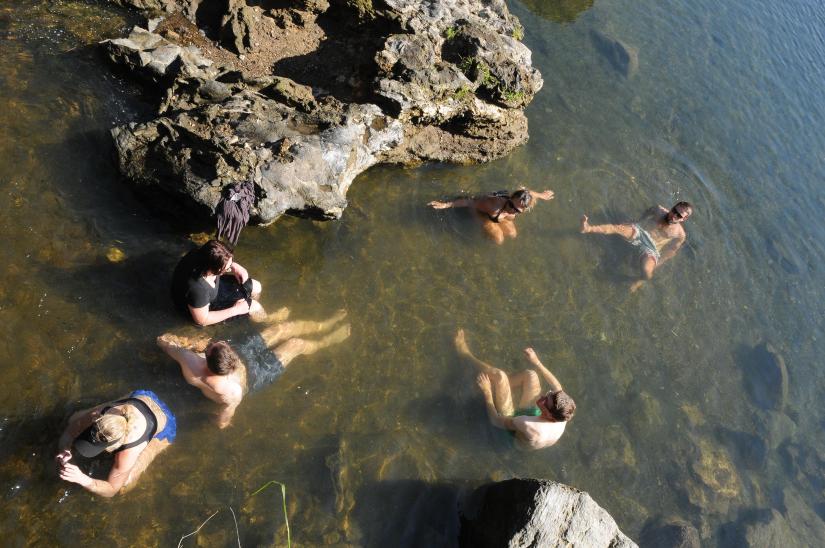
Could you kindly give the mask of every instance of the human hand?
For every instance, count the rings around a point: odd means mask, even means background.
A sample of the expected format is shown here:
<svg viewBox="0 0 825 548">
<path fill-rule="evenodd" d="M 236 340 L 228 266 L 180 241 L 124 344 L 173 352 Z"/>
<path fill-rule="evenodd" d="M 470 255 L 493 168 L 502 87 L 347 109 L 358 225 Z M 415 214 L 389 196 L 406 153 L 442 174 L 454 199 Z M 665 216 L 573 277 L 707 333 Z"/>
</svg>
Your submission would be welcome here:
<svg viewBox="0 0 825 548">
<path fill-rule="evenodd" d="M 251 305 L 244 299 L 240 299 L 233 305 L 233 309 L 239 314 L 245 314 L 249 313 L 251 309 Z"/>
<path fill-rule="evenodd" d="M 479 373 L 476 379 L 477 384 L 485 396 L 490 396 L 492 393 L 491 385 L 491 381 L 487 373 Z"/>
<path fill-rule="evenodd" d="M 526 358 L 532 363 L 538 362 L 539 361 L 538 357 L 536 353 L 532 347 L 528 347 L 523 350 L 523 351 Z"/>
<path fill-rule="evenodd" d="M 248 271 L 244 267 L 237 263 L 233 263 L 232 268 L 232 273 L 240 284 L 243 284 L 249 278 Z"/>
<path fill-rule="evenodd" d="M 88 487 L 94 480 L 84 473 L 75 465 L 67 463 L 61 466 L 59 473 L 60 478 L 66 481 L 79 484 L 84 487 Z"/>
<path fill-rule="evenodd" d="M 67 449 L 60 452 L 55 456 L 55 460 L 61 468 L 67 464 L 68 464 L 72 457 L 71 451 Z"/>
<path fill-rule="evenodd" d="M 437 209 L 445 209 L 451 207 L 451 203 L 449 202 L 436 201 L 432 201 L 427 204 L 430 208 Z"/>
<path fill-rule="evenodd" d="M 589 219 L 587 215 L 583 215 L 581 219 L 581 223 L 580 232 L 584 234 L 589 233 L 590 231 Z"/>
<path fill-rule="evenodd" d="M 549 189 L 542 192 L 535 192 L 534 194 L 538 197 L 544 200 L 552 200 L 554 197 L 554 193 L 553 191 Z"/>
</svg>

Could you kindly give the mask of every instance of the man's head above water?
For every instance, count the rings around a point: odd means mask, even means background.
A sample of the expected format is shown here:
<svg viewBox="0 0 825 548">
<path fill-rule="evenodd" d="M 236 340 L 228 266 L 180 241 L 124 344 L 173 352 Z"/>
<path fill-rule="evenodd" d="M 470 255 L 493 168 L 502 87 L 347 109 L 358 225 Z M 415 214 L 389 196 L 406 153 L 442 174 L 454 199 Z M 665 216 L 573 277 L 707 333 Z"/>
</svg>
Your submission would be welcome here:
<svg viewBox="0 0 825 548">
<path fill-rule="evenodd" d="M 565 422 L 571 420 L 575 413 L 576 405 L 573 399 L 565 392 L 561 390 L 555 392 L 551 390 L 537 400 L 536 405 L 541 410 L 543 418 L 555 422 Z"/>
<path fill-rule="evenodd" d="M 689 202 L 681 201 L 676 204 L 669 210 L 665 216 L 665 218 L 668 224 L 675 224 L 682 223 L 692 215 L 693 211 L 693 206 Z"/>
<path fill-rule="evenodd" d="M 206 349 L 205 354 L 208 368 L 214 374 L 223 376 L 231 373 L 238 369 L 241 364 L 240 358 L 226 341 L 217 341 L 210 344 Z"/>
</svg>

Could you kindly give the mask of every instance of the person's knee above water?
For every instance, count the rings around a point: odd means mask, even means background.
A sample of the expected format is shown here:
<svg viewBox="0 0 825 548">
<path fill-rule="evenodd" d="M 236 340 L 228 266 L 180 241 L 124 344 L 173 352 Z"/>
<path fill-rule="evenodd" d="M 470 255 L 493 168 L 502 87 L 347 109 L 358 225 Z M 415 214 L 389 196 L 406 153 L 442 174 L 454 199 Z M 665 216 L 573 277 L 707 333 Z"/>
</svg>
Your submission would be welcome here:
<svg viewBox="0 0 825 548">
<path fill-rule="evenodd" d="M 687 202 L 678 202 L 669 211 L 660 205 L 649 209 L 640 221 L 633 223 L 591 225 L 587 216 L 582 217 L 581 232 L 586 234 L 591 233 L 620 236 L 639 249 L 641 274 L 640 279 L 631 286 L 631 290 L 635 290 L 646 280 L 652 278 L 654 270 L 675 256 L 686 240 L 686 233 L 682 224 L 693 214 L 693 206 Z"/>
<path fill-rule="evenodd" d="M 328 333 L 344 317 L 346 313 L 340 312 L 323 322 L 304 321 L 279 323 L 275 321 L 260 332 L 250 333 L 233 342 L 217 341 L 195 347 L 190 342 L 168 334 L 158 337 L 157 344 L 180 365 L 181 372 L 188 383 L 200 389 L 205 396 L 220 405 L 217 416 L 217 423 L 220 428 L 228 427 L 237 407 L 248 392 L 253 392 L 270 384 L 279 377 L 292 360 L 299 355 L 310 354 L 329 345 L 343 341 L 350 335 L 350 324 L 342 325 Z M 306 340 L 297 337 L 309 334 L 327 333 L 318 340 Z"/>
<path fill-rule="evenodd" d="M 260 283 L 250 277 L 246 269 L 235 261 L 231 250 L 220 241 L 211 240 L 199 248 L 192 250 L 181 259 L 174 271 L 172 282 L 172 296 L 177 308 L 190 317 L 199 325 L 211 325 L 235 316 L 247 314 L 258 316 L 263 315 L 263 309 L 256 299 L 261 291 Z"/>
<path fill-rule="evenodd" d="M 517 234 L 514 222 L 516 216 L 530 210 L 538 200 L 551 200 L 555 196 L 551 190 L 536 192 L 523 188 L 513 192 L 501 191 L 477 197 L 462 197 L 447 201 L 432 201 L 427 204 L 434 209 L 461 208 L 473 208 L 483 220 L 485 232 L 497 243 L 502 243 L 506 237 L 514 238 Z"/>
<path fill-rule="evenodd" d="M 93 493 L 107 497 L 124 492 L 132 487 L 157 454 L 174 442 L 176 435 L 176 419 L 167 406 L 151 391 L 137 390 L 125 398 L 97 406 L 74 414 L 59 441 L 59 452 L 55 459 L 58 463 L 60 478 L 78 484 Z M 78 466 L 70 462 L 74 455 L 73 451 L 83 457 L 93 458 L 105 452 L 114 454 L 114 462 L 106 480 L 94 479 L 80 470 Z"/>
<path fill-rule="evenodd" d="M 565 392 L 557 379 L 540 361 L 532 348 L 525 349 L 523 353 L 536 370 L 527 370 L 511 375 L 480 360 L 473 355 L 466 342 L 463 330 L 458 330 L 455 341 L 457 351 L 472 363 L 478 371 L 477 383 L 484 397 L 489 420 L 495 426 L 509 431 L 514 434 L 517 442 L 521 447 L 529 449 L 540 449 L 554 445 L 563 435 L 567 422 L 575 415 L 576 405 L 572 398 Z M 541 395 L 541 378 L 550 385 L 550 390 Z M 520 391 L 518 406 L 513 402 L 514 391 Z"/>
</svg>

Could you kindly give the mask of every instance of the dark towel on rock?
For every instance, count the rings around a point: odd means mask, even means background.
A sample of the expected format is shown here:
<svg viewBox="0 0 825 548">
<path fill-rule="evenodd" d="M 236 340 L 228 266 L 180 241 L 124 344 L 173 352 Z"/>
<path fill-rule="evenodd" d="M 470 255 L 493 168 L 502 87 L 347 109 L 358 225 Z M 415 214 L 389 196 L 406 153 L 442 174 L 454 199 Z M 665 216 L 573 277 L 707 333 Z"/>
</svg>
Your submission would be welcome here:
<svg viewBox="0 0 825 548">
<path fill-rule="evenodd" d="M 217 207 L 217 237 L 226 239 L 233 247 L 237 242 L 241 232 L 248 222 L 250 215 L 250 209 L 254 203 L 254 182 L 247 180 L 231 185 Z"/>
</svg>

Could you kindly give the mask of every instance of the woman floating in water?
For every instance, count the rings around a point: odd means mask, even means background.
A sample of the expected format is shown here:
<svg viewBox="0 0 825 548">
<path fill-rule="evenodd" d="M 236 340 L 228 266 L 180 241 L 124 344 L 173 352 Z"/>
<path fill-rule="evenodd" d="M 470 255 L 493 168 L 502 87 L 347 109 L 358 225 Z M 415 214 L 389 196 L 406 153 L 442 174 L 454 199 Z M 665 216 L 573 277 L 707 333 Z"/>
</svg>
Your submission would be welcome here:
<svg viewBox="0 0 825 548">
<path fill-rule="evenodd" d="M 427 204 L 434 209 L 459 208 L 473 208 L 482 220 L 485 233 L 498 244 L 502 244 L 506 237 L 514 238 L 518 235 L 514 222 L 516 216 L 531 209 L 535 204 L 537 200 L 552 200 L 554 196 L 553 191 L 549 190 L 538 192 L 523 188 L 514 192 L 500 191 L 479 197 L 459 198 L 448 201 L 432 201 Z"/>
<path fill-rule="evenodd" d="M 151 391 L 139 390 L 132 393 L 127 397 L 73 414 L 59 442 L 59 452 L 55 459 L 59 465 L 59 474 L 61 479 L 78 484 L 94 494 L 109 497 L 129 490 L 156 456 L 173 442 L 176 436 L 176 424 L 175 417 L 164 403 Z M 80 455 L 91 458 L 105 452 L 114 453 L 114 463 L 106 480 L 93 479 L 70 462 L 73 456 L 72 447 Z"/>
<path fill-rule="evenodd" d="M 255 391 L 273 382 L 296 357 L 313 353 L 330 345 L 341 342 L 350 336 L 350 324 L 344 324 L 332 329 L 347 316 L 343 309 L 324 321 L 284 321 L 290 312 L 285 308 L 272 314 L 264 321 L 268 323 L 261 331 L 247 335 L 236 341 L 219 341 L 211 342 L 205 337 L 188 338 L 167 334 L 158 337 L 157 344 L 180 365 L 182 374 L 189 384 L 200 389 L 203 395 L 221 405 L 217 418 L 218 427 L 223 428 L 228 427 L 236 409 L 246 393 Z M 306 335 L 323 335 L 318 340 L 307 340 Z"/>
</svg>

